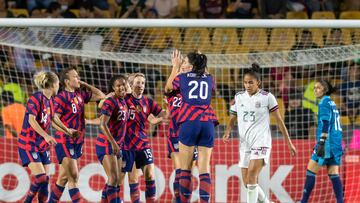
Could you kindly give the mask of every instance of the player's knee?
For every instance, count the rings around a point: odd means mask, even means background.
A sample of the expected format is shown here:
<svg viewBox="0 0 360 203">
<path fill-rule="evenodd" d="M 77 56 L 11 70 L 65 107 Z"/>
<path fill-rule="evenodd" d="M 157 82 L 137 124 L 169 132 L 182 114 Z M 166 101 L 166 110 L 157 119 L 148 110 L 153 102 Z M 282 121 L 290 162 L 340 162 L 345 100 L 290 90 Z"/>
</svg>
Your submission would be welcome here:
<svg viewBox="0 0 360 203">
<path fill-rule="evenodd" d="M 68 178 L 68 182 L 77 183 L 78 179 L 79 179 L 79 175 L 78 171 L 74 170 L 72 170 L 69 172 L 69 176 L 66 178 Z"/>
<path fill-rule="evenodd" d="M 118 185 L 118 175 L 117 177 L 116 173 L 111 173 L 108 178 L 108 183 L 111 185 Z"/>
<path fill-rule="evenodd" d="M 146 169 L 144 176 L 145 174 L 145 180 L 154 180 L 154 175 L 153 170 L 149 169 L 147 171 Z"/>
<path fill-rule="evenodd" d="M 133 175 L 129 175 L 128 177 L 129 181 L 130 184 L 137 183 L 138 183 L 138 179 L 137 176 Z"/>
<path fill-rule="evenodd" d="M 257 181 L 258 174 L 255 172 L 249 171 L 248 174 L 248 179 L 247 184 L 255 184 Z"/>
</svg>

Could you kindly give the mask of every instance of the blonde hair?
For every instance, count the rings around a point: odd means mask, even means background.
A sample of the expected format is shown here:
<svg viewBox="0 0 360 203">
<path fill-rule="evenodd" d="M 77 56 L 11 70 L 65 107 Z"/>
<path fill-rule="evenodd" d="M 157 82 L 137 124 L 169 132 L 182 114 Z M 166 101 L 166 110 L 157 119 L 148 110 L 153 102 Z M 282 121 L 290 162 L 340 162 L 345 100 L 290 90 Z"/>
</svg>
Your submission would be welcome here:
<svg viewBox="0 0 360 203">
<path fill-rule="evenodd" d="M 46 71 L 39 71 L 41 72 L 37 72 L 34 76 L 34 82 L 37 87 L 37 88 L 42 89 L 46 89 L 52 87 L 53 84 L 58 81 L 58 77 L 57 76 L 54 72 Z"/>
<path fill-rule="evenodd" d="M 137 77 L 143 77 L 146 81 L 146 78 L 144 74 L 142 73 L 132 73 L 134 74 L 130 74 L 128 77 L 128 81 L 130 86 L 134 85 L 133 84 L 134 79 Z"/>
</svg>

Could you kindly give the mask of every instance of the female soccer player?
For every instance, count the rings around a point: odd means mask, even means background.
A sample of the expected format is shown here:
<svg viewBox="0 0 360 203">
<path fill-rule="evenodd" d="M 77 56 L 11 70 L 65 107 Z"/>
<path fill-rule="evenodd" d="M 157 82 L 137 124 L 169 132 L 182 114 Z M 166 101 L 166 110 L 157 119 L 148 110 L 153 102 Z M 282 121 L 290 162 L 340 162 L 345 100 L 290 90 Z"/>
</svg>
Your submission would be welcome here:
<svg viewBox="0 0 360 203">
<path fill-rule="evenodd" d="M 145 75 L 141 73 L 137 73 L 133 75 L 133 80 L 130 84 L 132 88 L 132 93 L 127 95 L 125 98 L 129 109 L 130 115 L 127 125 L 127 131 L 124 142 L 124 149 L 123 154 L 125 162 L 124 172 L 130 172 L 129 177 L 129 183 L 132 202 L 139 202 L 139 195 L 138 178 L 136 172 L 136 168 L 141 168 L 145 176 L 146 188 L 145 196 L 147 202 L 154 202 L 156 198 L 156 192 L 154 172 L 154 168 L 152 150 L 151 150 L 148 136 L 145 131 L 145 125 L 148 118 L 151 114 L 158 117 L 166 118 L 166 112 L 153 100 L 143 95 L 145 84 Z"/>
<path fill-rule="evenodd" d="M 41 91 L 35 93 L 29 98 L 21 132 L 18 139 L 18 147 L 19 155 L 23 165 L 28 167 L 34 177 L 29 191 L 24 202 L 31 203 L 35 195 L 39 192 L 38 197 L 38 202 L 46 202 L 48 197 L 48 185 L 49 177 L 47 176 L 48 170 L 48 164 L 50 164 L 50 145 L 56 145 L 56 140 L 48 134 L 50 125 L 53 119 L 52 97 L 56 95 L 59 88 L 59 79 L 55 73 L 43 71 L 37 73 L 34 77 L 35 84 Z M 72 133 L 61 122 L 56 124 L 70 134 Z"/>
<path fill-rule="evenodd" d="M 108 178 L 107 182 L 103 190 L 102 201 L 112 203 L 117 203 L 121 201 L 119 195 L 120 185 L 122 181 L 121 169 L 122 167 L 121 152 L 124 138 L 126 131 L 126 124 L 129 117 L 128 108 L 124 99 L 126 94 L 127 78 L 122 75 L 111 77 L 109 91 L 114 93 L 114 95 L 106 99 L 103 104 L 101 109 L 100 126 L 102 133 L 98 137 L 96 143 L 96 151 L 98 159 L 103 166 Z"/>
<path fill-rule="evenodd" d="M 330 94 L 334 92 L 334 89 L 328 81 L 320 80 L 314 84 L 314 94 L 320 101 L 318 105 L 318 126 L 316 140 L 317 138 L 317 143 L 315 146 L 314 151 L 308 164 L 305 183 L 301 203 L 307 203 L 315 183 L 315 179 L 316 175 L 322 166 L 327 166 L 328 175 L 333 185 L 333 189 L 335 194 L 337 203 L 343 203 L 343 195 L 342 184 L 339 175 L 339 166 L 341 162 L 341 157 L 343 154 L 342 145 L 342 130 L 340 122 L 340 115 L 335 103 L 330 97 Z"/>
<path fill-rule="evenodd" d="M 82 154 L 82 146 L 84 141 L 85 131 L 84 104 L 90 101 L 97 101 L 106 97 L 99 89 L 98 89 L 80 80 L 76 69 L 72 68 L 66 68 L 60 74 L 60 81 L 64 89 L 55 97 L 55 113 L 66 126 L 78 130 L 78 136 L 71 137 L 60 131 L 56 132 L 55 137 L 58 144 L 55 147 L 57 158 L 60 164 L 59 171 L 59 175 L 56 184 L 53 186 L 49 202 L 57 202 L 61 196 L 65 186 L 68 182 L 69 193 L 73 202 L 79 202 L 81 198 L 77 184 L 79 173 L 78 171 L 77 160 Z M 89 90 L 86 90 L 79 89 L 82 86 Z"/>
<path fill-rule="evenodd" d="M 195 147 L 198 146 L 198 162 L 200 182 L 200 196 L 201 202 L 210 202 L 211 183 L 210 174 L 210 160 L 214 141 L 215 131 L 214 127 L 218 122 L 210 103 L 211 103 L 212 93 L 215 89 L 215 85 L 213 77 L 206 72 L 207 64 L 207 58 L 204 54 L 192 52 L 188 54 L 182 62 L 180 51 L 175 50 L 172 55 L 173 69 L 171 74 L 167 82 L 165 92 L 180 91 L 182 101 L 177 122 L 180 124 L 179 135 L 179 153 L 181 170 L 180 181 L 180 194 L 181 202 L 190 202 L 192 192 L 191 177 L 191 172 Z M 184 66 L 191 67 L 192 71 L 185 73 L 177 74 L 179 67 L 184 62 Z"/>
<path fill-rule="evenodd" d="M 275 97 L 270 93 L 260 89 L 261 82 L 258 64 L 253 64 L 251 68 L 245 70 L 243 81 L 245 91 L 238 92 L 235 96 L 235 104 L 231 106 L 230 110 L 231 116 L 225 132 L 223 138 L 226 143 L 229 139 L 230 133 L 237 118 L 240 137 L 240 160 L 239 164 L 241 168 L 242 178 L 247 190 L 247 203 L 256 203 L 258 199 L 262 202 L 269 202 L 261 188 L 259 187 L 257 182 L 259 173 L 264 165 L 269 163 L 269 160 L 271 148 L 270 113 L 275 115 L 279 129 L 282 133 L 293 157 L 296 152 L 296 150 L 292 143 L 285 125 L 281 117 Z"/>
</svg>

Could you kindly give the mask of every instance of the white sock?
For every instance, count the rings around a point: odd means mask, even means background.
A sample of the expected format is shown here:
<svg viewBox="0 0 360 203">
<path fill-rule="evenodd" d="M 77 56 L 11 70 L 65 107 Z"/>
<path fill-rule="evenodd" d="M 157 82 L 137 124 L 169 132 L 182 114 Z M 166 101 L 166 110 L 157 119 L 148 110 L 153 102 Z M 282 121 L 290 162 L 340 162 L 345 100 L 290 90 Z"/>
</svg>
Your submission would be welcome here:
<svg viewBox="0 0 360 203">
<path fill-rule="evenodd" d="M 258 200 L 263 203 L 270 203 L 270 202 L 264 192 L 260 186 L 257 187 L 258 195 Z"/>
<path fill-rule="evenodd" d="M 258 197 L 258 184 L 247 184 L 247 203 L 257 203 Z"/>
</svg>

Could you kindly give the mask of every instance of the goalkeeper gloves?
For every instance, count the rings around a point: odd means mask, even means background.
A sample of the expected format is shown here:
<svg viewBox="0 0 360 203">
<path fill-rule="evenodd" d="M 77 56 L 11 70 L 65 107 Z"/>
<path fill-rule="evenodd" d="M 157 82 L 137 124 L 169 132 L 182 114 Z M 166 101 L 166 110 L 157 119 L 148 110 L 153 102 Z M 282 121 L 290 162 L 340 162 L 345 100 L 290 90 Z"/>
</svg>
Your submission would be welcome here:
<svg viewBox="0 0 360 203">
<path fill-rule="evenodd" d="M 327 138 L 327 137 L 322 136 L 319 141 L 317 146 L 316 153 L 317 156 L 323 158 L 325 155 L 325 142 Z"/>
</svg>

